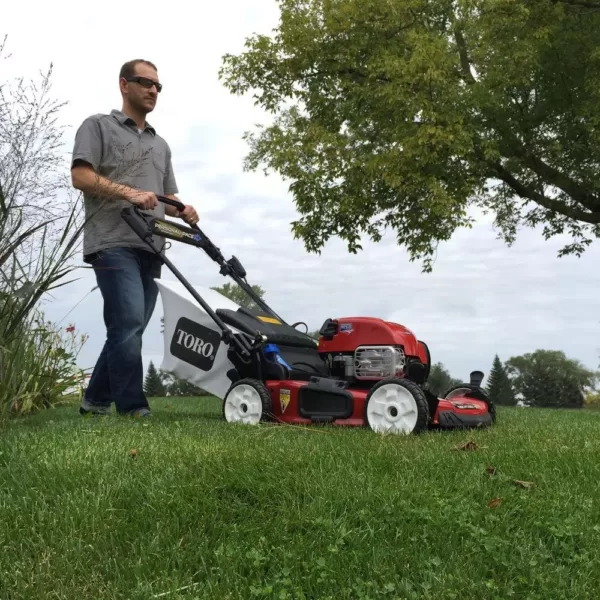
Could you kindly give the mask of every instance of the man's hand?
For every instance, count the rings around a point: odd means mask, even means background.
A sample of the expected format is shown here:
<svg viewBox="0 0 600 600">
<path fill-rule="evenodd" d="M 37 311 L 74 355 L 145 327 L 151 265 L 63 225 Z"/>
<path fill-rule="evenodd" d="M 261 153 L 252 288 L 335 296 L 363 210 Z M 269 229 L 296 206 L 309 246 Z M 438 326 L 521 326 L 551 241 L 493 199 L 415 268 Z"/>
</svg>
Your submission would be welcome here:
<svg viewBox="0 0 600 600">
<path fill-rule="evenodd" d="M 128 201 L 142 209 L 146 209 L 146 210 L 155 208 L 158 204 L 158 200 L 156 194 L 152 192 L 139 190 L 133 190 L 128 196 Z"/>
<path fill-rule="evenodd" d="M 198 215 L 196 211 L 193 206 L 189 205 L 185 205 L 185 209 L 181 212 L 177 211 L 176 216 L 183 219 L 186 222 L 191 225 L 198 223 L 199 219 Z"/>
</svg>

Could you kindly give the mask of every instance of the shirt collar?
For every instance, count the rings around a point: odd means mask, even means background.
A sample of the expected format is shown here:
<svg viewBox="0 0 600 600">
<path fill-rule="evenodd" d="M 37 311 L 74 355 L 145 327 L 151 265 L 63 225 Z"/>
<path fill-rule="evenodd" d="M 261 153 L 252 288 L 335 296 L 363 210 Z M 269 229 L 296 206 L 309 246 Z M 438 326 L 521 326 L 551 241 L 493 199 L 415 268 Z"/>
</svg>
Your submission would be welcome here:
<svg viewBox="0 0 600 600">
<path fill-rule="evenodd" d="M 126 125 L 130 125 L 137 126 L 134 120 L 126 115 L 120 110 L 113 109 L 111 112 L 111 115 L 118 120 L 121 124 Z M 156 135 L 156 131 L 147 121 L 144 129 L 150 131 L 154 135 Z"/>
</svg>

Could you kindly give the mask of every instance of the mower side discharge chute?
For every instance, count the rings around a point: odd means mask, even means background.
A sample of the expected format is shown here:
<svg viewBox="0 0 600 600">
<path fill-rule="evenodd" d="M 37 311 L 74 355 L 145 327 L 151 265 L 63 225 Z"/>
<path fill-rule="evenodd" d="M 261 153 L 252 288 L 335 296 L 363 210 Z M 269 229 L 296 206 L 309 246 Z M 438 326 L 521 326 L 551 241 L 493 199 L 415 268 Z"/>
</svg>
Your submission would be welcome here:
<svg viewBox="0 0 600 600">
<path fill-rule="evenodd" d="M 496 422 L 495 408 L 481 386 L 484 373 L 473 371 L 469 382 L 448 390 L 442 399 L 428 391 L 426 383 L 431 369 L 431 355 L 426 343 L 418 339 L 411 330 L 402 325 L 376 318 L 361 317 L 331 318 L 324 321 L 318 342 L 287 323 L 256 295 L 246 280 L 245 270 L 235 256 L 226 261 L 220 251 L 197 226 L 186 227 L 143 213 L 136 207 L 125 207 L 121 213 L 124 220 L 177 277 L 178 283 L 156 279 L 163 304 L 164 316 L 164 359 L 160 367 L 222 399 L 223 418 L 229 423 L 254 424 L 270 421 L 304 425 L 320 423 L 343 426 L 365 426 L 377 432 L 388 434 L 416 434 L 432 428 L 450 429 L 486 426 Z M 254 309 L 242 308 L 215 290 L 191 285 L 154 243 L 153 234 L 201 248 L 218 266 L 221 274 L 232 278 L 256 304 Z M 160 201 L 183 208 L 182 203 L 159 196 Z"/>
</svg>

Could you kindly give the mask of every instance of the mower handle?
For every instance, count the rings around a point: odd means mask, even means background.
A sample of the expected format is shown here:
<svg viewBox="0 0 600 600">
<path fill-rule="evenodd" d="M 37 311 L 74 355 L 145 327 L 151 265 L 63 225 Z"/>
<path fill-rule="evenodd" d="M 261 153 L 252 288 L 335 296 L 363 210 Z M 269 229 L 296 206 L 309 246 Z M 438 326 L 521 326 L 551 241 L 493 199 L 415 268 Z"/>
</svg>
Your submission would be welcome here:
<svg viewBox="0 0 600 600">
<path fill-rule="evenodd" d="M 191 228 L 198 231 L 205 240 L 206 244 L 203 249 L 211 259 L 218 263 L 221 267 L 221 275 L 229 274 L 240 287 L 253 299 L 256 304 L 281 321 L 284 322 L 254 291 L 245 279 L 246 273 L 238 259 L 234 257 L 226 261 L 221 252 L 208 238 L 196 224 L 192 225 L 187 224 Z M 181 212 L 185 209 L 185 205 L 181 202 L 167 197 L 163 195 L 156 195 L 157 199 L 164 204 L 170 205 L 176 208 Z M 171 264 L 170 269 L 175 269 Z"/>
<path fill-rule="evenodd" d="M 170 205 L 176 208 L 180 212 L 185 209 L 185 205 L 181 202 L 161 195 L 157 195 L 157 199 L 165 204 Z M 194 229 L 198 229 L 197 223 L 193 225 L 189 225 Z"/>
</svg>

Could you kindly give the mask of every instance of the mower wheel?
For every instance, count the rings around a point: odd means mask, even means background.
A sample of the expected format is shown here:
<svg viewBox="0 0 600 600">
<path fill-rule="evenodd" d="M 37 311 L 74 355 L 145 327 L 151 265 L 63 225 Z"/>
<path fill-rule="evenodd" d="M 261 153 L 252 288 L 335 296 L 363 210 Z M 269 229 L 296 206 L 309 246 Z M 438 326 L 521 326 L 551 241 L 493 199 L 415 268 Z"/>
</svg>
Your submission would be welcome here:
<svg viewBox="0 0 600 600">
<path fill-rule="evenodd" d="M 496 423 L 496 410 L 495 405 L 491 398 L 487 395 L 481 387 L 475 386 L 468 383 L 462 383 L 464 384 L 459 384 L 452 387 L 444 393 L 443 398 L 450 400 L 457 396 L 464 396 L 479 400 L 486 402 L 493 423 Z"/>
<path fill-rule="evenodd" d="M 224 398 L 223 405 L 223 415 L 226 421 L 230 423 L 255 424 L 262 422 L 270 421 L 272 416 L 272 398 L 266 386 L 259 380 L 247 378 L 248 379 L 242 379 L 232 384 Z"/>
<path fill-rule="evenodd" d="M 420 386 L 411 380 L 399 378 L 381 380 L 370 390 L 367 396 L 365 406 L 365 419 L 370 428 L 377 432 L 400 435 L 405 434 L 419 433 L 427 428 L 430 420 L 429 407 L 425 393 Z"/>
</svg>

